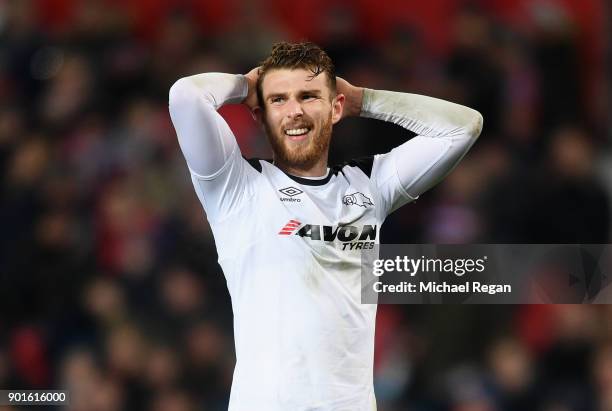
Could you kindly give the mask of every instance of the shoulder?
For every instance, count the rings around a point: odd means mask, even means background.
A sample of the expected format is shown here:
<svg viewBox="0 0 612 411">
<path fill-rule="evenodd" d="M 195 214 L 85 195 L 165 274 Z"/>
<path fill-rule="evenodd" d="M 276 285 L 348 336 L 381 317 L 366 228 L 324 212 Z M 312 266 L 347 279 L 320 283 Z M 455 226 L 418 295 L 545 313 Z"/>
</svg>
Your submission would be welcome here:
<svg viewBox="0 0 612 411">
<path fill-rule="evenodd" d="M 251 158 L 247 158 L 243 156 L 243 158 L 253 169 L 259 173 L 263 173 L 263 169 L 262 162 L 272 163 L 272 159 Z"/>
</svg>

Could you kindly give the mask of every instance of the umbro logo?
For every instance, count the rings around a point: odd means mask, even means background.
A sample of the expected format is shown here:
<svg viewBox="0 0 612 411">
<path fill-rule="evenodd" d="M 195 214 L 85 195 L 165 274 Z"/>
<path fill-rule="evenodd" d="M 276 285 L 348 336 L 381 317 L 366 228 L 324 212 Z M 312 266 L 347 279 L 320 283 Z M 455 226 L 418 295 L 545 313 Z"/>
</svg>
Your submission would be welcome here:
<svg viewBox="0 0 612 411">
<path fill-rule="evenodd" d="M 303 191 L 295 187 L 291 186 L 279 190 L 277 191 L 290 198 L 285 198 L 281 197 L 280 200 L 284 202 L 300 202 L 302 201 L 298 198 L 292 198 L 298 195 L 303 193 Z"/>
<path fill-rule="evenodd" d="M 287 187 L 279 190 L 281 193 L 290 197 L 293 197 L 302 193 L 303 193 L 303 191 L 295 187 L 290 186 L 292 187 Z"/>
<path fill-rule="evenodd" d="M 349 195 L 344 196 L 342 202 L 346 205 L 356 205 L 362 207 L 367 208 L 374 205 L 370 198 L 360 192 L 356 192 Z"/>
</svg>

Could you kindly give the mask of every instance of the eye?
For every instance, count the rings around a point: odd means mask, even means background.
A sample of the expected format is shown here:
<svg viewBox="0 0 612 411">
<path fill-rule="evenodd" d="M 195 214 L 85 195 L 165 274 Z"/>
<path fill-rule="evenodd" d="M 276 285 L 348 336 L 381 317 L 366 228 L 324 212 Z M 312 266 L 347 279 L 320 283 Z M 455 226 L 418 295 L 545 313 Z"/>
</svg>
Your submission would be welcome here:
<svg viewBox="0 0 612 411">
<path fill-rule="evenodd" d="M 272 97 L 271 100 L 272 103 L 279 103 L 283 101 L 284 100 L 283 97 L 277 96 L 276 97 Z"/>
<path fill-rule="evenodd" d="M 304 99 L 302 100 L 305 100 L 314 99 L 316 96 L 312 94 L 304 94 L 302 98 Z"/>
</svg>

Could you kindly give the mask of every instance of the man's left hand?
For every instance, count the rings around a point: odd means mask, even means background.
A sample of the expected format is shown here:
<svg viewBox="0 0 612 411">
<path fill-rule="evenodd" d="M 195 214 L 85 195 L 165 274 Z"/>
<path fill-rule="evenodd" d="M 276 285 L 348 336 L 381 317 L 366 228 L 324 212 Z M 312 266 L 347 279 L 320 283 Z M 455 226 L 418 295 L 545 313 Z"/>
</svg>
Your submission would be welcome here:
<svg viewBox="0 0 612 411">
<path fill-rule="evenodd" d="M 336 81 L 337 94 L 343 94 L 345 97 L 345 102 L 342 117 L 341 119 L 352 116 L 360 116 L 363 98 L 363 88 L 354 86 L 342 78 L 337 76 Z"/>
</svg>

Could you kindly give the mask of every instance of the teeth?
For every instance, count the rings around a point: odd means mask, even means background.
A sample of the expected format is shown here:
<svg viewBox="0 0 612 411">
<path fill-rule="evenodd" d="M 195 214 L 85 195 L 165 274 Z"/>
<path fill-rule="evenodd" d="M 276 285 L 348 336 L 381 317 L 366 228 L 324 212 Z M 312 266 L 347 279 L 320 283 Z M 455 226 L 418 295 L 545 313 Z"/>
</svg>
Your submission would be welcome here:
<svg viewBox="0 0 612 411">
<path fill-rule="evenodd" d="M 297 129 L 291 129 L 285 130 L 285 133 L 293 136 L 305 134 L 310 130 L 307 128 L 301 128 Z"/>
</svg>

